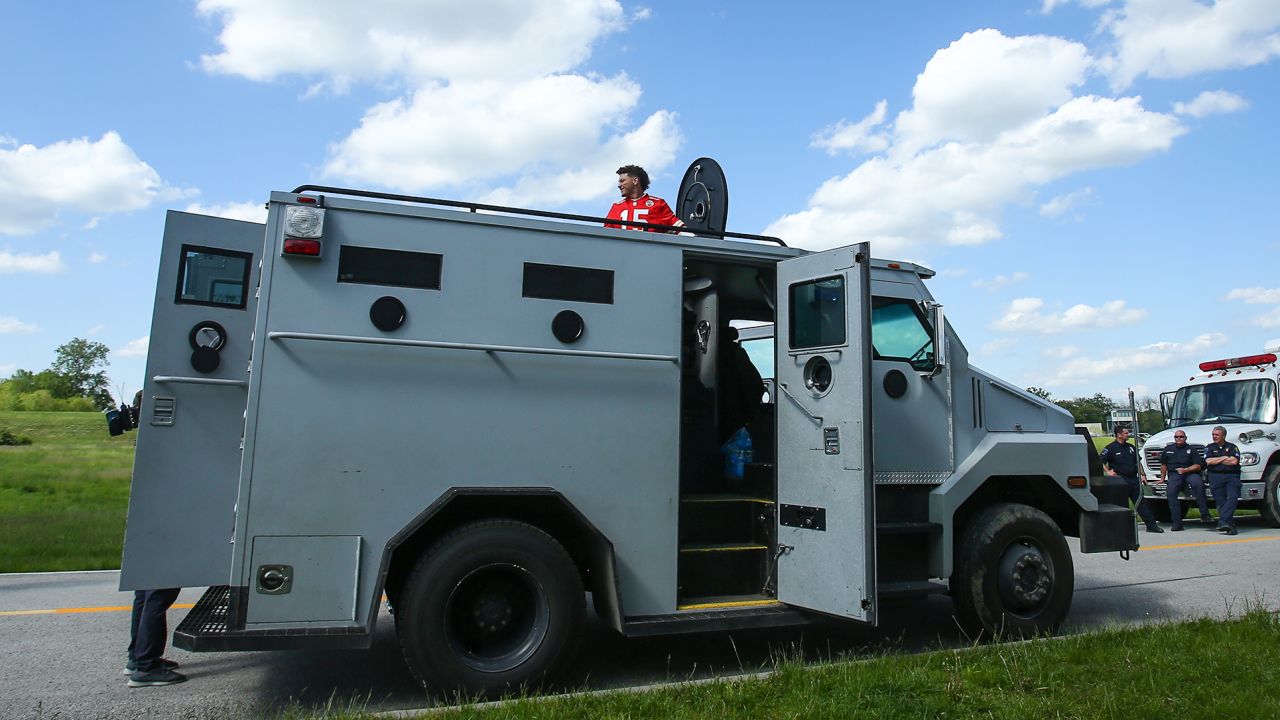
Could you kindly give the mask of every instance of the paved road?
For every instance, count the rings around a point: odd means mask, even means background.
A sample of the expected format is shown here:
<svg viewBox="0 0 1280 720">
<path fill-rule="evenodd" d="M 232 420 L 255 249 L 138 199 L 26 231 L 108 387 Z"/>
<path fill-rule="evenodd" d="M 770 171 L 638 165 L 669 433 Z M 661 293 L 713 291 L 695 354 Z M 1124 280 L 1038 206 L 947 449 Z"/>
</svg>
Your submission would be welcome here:
<svg viewBox="0 0 1280 720">
<path fill-rule="evenodd" d="M 119 607 L 131 603 L 131 593 L 118 593 L 116 573 L 0 574 L 0 718 L 221 718 L 283 707 L 290 703 L 355 702 L 375 710 L 420 707 L 431 702 L 413 683 L 401 660 L 391 621 L 383 617 L 370 651 L 200 654 L 171 651 L 192 681 L 167 688 L 127 689 L 120 673 L 128 637 L 128 612 L 108 609 L 42 614 L 15 614 L 22 611 Z M 1139 533 L 1147 547 L 1126 563 L 1114 555 L 1075 555 L 1077 585 L 1067 631 L 1075 631 L 1115 623 L 1133 624 L 1169 618 L 1227 616 L 1258 600 L 1280 605 L 1280 530 L 1265 528 L 1256 516 L 1242 519 L 1238 538 L 1227 538 L 1198 528 L 1155 536 Z M 965 642 L 950 619 L 948 598 L 935 597 L 904 607 L 886 609 L 879 628 L 840 625 L 672 638 L 624 639 L 595 624 L 589 629 L 575 684 L 599 689 L 764 669 L 776 653 L 801 651 L 809 657 L 868 653 L 892 644 L 912 651 Z M 178 603 L 194 603 L 199 591 L 184 591 Z M 185 610 L 170 613 L 171 627 L 179 621 Z"/>
</svg>

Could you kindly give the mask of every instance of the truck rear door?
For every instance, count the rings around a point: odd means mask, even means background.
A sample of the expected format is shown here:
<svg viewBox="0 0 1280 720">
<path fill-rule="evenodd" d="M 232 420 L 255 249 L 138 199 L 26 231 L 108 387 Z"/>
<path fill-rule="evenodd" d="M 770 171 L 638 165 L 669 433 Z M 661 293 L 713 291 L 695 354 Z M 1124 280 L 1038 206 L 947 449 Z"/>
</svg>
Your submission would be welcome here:
<svg viewBox="0 0 1280 720">
<path fill-rule="evenodd" d="M 778 544 L 778 597 L 783 602 L 827 614 L 874 623 L 875 617 L 874 475 L 872 470 L 869 384 L 871 360 L 869 246 L 865 243 L 789 259 L 778 264 L 775 358 L 777 425 Z"/>
<path fill-rule="evenodd" d="M 120 580 L 121 590 L 227 584 L 230 573 L 234 519 L 250 354 L 264 225 L 172 211 L 167 214 L 149 343 Z"/>
</svg>

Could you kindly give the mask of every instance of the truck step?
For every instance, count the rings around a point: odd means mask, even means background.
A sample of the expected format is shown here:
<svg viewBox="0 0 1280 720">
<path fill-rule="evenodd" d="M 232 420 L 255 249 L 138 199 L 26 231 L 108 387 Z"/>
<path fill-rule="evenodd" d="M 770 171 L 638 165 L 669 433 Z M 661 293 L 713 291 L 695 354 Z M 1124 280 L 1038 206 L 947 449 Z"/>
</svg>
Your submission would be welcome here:
<svg viewBox="0 0 1280 720">
<path fill-rule="evenodd" d="M 878 583 L 877 588 L 877 597 L 884 599 L 919 596 L 923 596 L 933 594 L 946 593 L 950 590 L 946 584 L 930 581 L 901 581 Z"/>
<path fill-rule="evenodd" d="M 256 650 L 316 649 L 365 649 L 371 646 L 371 636 L 366 627 L 298 628 L 259 630 L 231 630 L 229 624 L 232 590 L 231 586 L 211 586 L 174 630 L 173 646 L 193 652 Z"/>
<path fill-rule="evenodd" d="M 624 634 L 629 637 L 637 637 L 702 632 L 715 632 L 735 629 L 781 627 L 823 622 L 822 616 L 805 612 L 772 600 L 767 605 L 728 607 L 721 609 L 693 609 L 666 615 L 628 617 L 623 627 Z"/>
<path fill-rule="evenodd" d="M 929 534 L 941 532 L 943 526 L 939 523 L 931 522 L 920 522 L 912 521 L 910 522 L 895 522 L 877 523 L 876 528 L 877 533 L 881 535 L 892 534 Z"/>
</svg>

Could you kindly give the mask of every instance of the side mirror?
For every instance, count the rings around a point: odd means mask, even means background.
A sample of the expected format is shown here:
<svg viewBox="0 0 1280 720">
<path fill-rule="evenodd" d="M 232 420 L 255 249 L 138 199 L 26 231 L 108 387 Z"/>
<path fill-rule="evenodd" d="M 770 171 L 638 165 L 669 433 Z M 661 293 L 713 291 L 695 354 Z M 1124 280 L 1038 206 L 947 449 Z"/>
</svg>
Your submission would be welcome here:
<svg viewBox="0 0 1280 720">
<path fill-rule="evenodd" d="M 933 337 L 934 359 L 935 363 L 934 374 L 940 373 L 947 363 L 946 325 L 943 308 L 941 304 L 931 302 L 927 304 L 930 311 L 930 319 L 933 329 Z"/>
</svg>

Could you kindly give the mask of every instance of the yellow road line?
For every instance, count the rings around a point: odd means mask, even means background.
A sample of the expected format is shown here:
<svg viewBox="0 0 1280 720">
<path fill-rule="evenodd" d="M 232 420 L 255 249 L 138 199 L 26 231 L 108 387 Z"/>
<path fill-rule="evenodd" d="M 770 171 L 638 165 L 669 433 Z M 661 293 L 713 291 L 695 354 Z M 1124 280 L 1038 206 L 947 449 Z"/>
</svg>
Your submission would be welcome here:
<svg viewBox="0 0 1280 720">
<path fill-rule="evenodd" d="M 58 614 L 66 614 L 111 612 L 132 611 L 132 605 L 125 606 L 107 606 L 72 608 L 44 609 L 30 610 L 0 611 L 0 617 Z M 195 605 L 191 603 L 172 604 L 171 609 L 190 609 Z"/>
<path fill-rule="evenodd" d="M 1276 540 L 1280 540 L 1280 536 L 1266 536 L 1268 537 L 1248 538 L 1243 538 L 1227 540 L 1208 541 L 1178 544 L 1139 547 L 1140 551 L 1184 548 L 1209 546 L 1231 544 L 1256 542 Z"/>
</svg>

